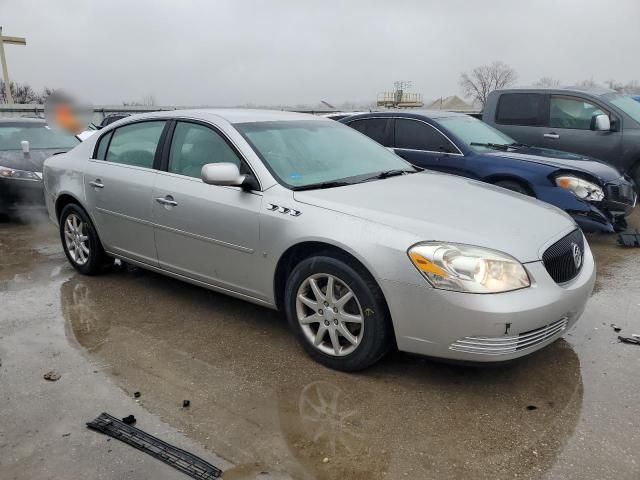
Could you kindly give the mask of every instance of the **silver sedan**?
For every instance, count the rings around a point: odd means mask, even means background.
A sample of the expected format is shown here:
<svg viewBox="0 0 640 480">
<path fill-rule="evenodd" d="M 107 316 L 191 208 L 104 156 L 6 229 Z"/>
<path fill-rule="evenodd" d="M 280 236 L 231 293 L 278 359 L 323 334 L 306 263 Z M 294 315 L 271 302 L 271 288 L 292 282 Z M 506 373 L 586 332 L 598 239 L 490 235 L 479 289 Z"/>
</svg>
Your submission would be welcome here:
<svg viewBox="0 0 640 480">
<path fill-rule="evenodd" d="M 44 170 L 47 205 L 51 219 L 59 225 L 62 245 L 70 263 L 82 274 L 98 274 L 117 259 L 284 312 L 302 345 L 314 359 L 332 368 L 353 371 L 372 365 L 391 349 L 456 360 L 490 362 L 515 359 L 542 348 L 560 337 L 580 317 L 595 282 L 595 261 L 583 235 L 569 215 L 549 205 L 497 187 L 454 176 L 418 170 L 363 135 L 331 120 L 293 113 L 243 110 L 193 110 L 155 113 L 129 117 L 108 126 L 72 150 L 46 160 Z"/>
</svg>

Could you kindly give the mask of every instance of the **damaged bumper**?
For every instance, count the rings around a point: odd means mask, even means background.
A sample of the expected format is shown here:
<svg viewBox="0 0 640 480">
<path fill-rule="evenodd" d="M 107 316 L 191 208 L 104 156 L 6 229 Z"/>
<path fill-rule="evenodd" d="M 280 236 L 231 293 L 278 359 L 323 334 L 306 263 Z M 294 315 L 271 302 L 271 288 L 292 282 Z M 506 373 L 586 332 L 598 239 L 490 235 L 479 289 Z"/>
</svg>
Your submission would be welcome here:
<svg viewBox="0 0 640 480">
<path fill-rule="evenodd" d="M 0 213 L 11 213 L 15 211 L 31 209 L 44 209 L 45 205 L 44 190 L 42 181 L 8 179 L 0 178 Z"/>
</svg>

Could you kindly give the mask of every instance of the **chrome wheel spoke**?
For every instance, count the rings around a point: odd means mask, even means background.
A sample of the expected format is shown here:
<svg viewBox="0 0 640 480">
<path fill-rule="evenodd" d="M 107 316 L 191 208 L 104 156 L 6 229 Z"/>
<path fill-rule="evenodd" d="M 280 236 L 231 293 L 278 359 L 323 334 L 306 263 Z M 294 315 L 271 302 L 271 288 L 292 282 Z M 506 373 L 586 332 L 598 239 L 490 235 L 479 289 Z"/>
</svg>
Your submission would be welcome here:
<svg viewBox="0 0 640 480">
<path fill-rule="evenodd" d="M 314 313 L 314 314 L 308 316 L 299 320 L 301 324 L 307 325 L 315 323 L 321 323 L 323 322 L 323 318 L 319 316 L 320 315 Z"/>
<path fill-rule="evenodd" d="M 353 345 L 356 345 L 358 342 L 358 338 L 353 335 L 343 323 L 338 324 L 338 331 L 347 341 Z"/>
<path fill-rule="evenodd" d="M 362 324 L 363 320 L 362 316 L 360 315 L 356 315 L 347 313 L 343 311 L 339 311 L 338 315 L 342 322 L 349 323 L 353 323 Z"/>
<path fill-rule="evenodd" d="M 327 280 L 326 291 L 326 296 L 325 294 L 326 299 L 330 304 L 334 303 L 335 299 L 334 298 L 334 278 L 330 275 Z"/>
<path fill-rule="evenodd" d="M 80 235 L 79 237 L 79 241 L 82 242 L 86 242 L 88 240 L 88 236 L 86 235 Z"/>
<path fill-rule="evenodd" d="M 325 300 L 325 296 L 322 293 L 318 285 L 316 280 L 312 278 L 313 279 L 309 279 L 309 284 L 312 290 L 317 302 L 321 302 Z"/>
<path fill-rule="evenodd" d="M 349 291 L 346 293 L 339 299 L 335 302 L 336 307 L 341 310 L 347 302 L 348 303 L 354 296 L 353 291 Z"/>
<path fill-rule="evenodd" d="M 329 329 L 329 334 L 331 342 L 335 355 L 339 355 L 341 347 L 339 341 L 337 332 L 335 329 L 331 329 L 330 331 Z"/>
<path fill-rule="evenodd" d="M 325 325 L 321 323 L 316 333 L 314 341 L 314 345 L 317 346 L 321 344 L 324 338 L 327 331 L 327 329 Z"/>
<path fill-rule="evenodd" d="M 297 298 L 298 298 L 298 300 L 311 309 L 316 310 L 318 310 L 319 306 L 317 301 L 314 301 L 308 298 L 302 294 L 299 294 Z"/>
</svg>

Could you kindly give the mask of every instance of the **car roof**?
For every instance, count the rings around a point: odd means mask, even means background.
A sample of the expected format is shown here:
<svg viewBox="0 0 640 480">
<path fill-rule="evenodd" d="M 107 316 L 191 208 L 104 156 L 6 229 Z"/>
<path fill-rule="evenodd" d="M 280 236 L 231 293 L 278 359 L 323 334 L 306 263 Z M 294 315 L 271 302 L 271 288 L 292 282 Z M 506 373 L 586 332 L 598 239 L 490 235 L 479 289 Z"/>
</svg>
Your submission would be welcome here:
<svg viewBox="0 0 640 480">
<path fill-rule="evenodd" d="M 511 87 L 498 90 L 500 92 L 516 92 L 523 91 L 535 92 L 558 93 L 562 94 L 567 92 L 584 93 L 596 96 L 601 96 L 618 93 L 614 90 L 599 86 L 575 86 L 553 87 L 525 86 L 520 87 Z"/>
<path fill-rule="evenodd" d="M 216 120 L 221 118 L 233 124 L 256 122 L 281 121 L 293 121 L 312 120 L 329 122 L 333 122 L 333 120 L 309 114 L 305 114 L 285 111 L 252 109 L 221 108 L 219 109 L 193 109 L 177 110 L 154 112 L 130 116 L 125 119 L 130 121 L 138 119 L 149 118 L 166 118 L 181 117 L 196 118 L 206 120 Z M 118 123 L 119 126 L 125 123 Z"/>
<path fill-rule="evenodd" d="M 46 124 L 45 120 L 40 118 L 26 117 L 0 117 L 0 124 L 9 123 L 37 123 Z"/>
<path fill-rule="evenodd" d="M 417 118 L 422 117 L 430 119 L 435 119 L 453 117 L 467 117 L 467 114 L 442 110 L 428 110 L 412 109 L 410 110 L 391 110 L 379 112 L 373 112 L 361 114 L 357 114 L 347 117 L 349 119 L 376 117 L 394 117 L 401 116 L 409 118 Z"/>
</svg>

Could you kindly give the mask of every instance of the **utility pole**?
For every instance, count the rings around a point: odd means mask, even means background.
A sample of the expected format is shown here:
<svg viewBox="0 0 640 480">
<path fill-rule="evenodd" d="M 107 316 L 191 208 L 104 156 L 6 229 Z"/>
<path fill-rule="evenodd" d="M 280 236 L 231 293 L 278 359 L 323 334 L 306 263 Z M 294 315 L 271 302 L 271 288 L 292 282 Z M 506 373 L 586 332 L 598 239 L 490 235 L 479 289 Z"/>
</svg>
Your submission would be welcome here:
<svg viewBox="0 0 640 480">
<path fill-rule="evenodd" d="M 2 70 L 5 88 L 5 97 L 6 103 L 10 104 L 14 103 L 11 92 L 10 84 L 10 80 L 8 75 L 8 71 L 6 59 L 4 49 L 4 44 L 26 45 L 26 39 L 22 37 L 2 36 L 2 28 L 0 25 L 0 61 L 2 65 Z"/>
</svg>

